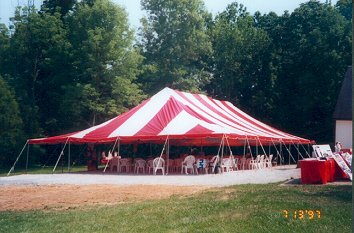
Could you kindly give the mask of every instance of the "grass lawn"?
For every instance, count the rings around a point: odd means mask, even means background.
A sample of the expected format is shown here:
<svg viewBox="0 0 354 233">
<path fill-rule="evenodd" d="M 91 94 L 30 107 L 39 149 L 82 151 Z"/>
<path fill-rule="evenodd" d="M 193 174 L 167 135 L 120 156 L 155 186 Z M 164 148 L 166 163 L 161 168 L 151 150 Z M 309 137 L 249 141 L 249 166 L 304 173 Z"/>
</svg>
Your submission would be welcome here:
<svg viewBox="0 0 354 233">
<path fill-rule="evenodd" d="M 48 166 L 44 167 L 40 166 L 35 166 L 28 168 L 27 173 L 28 174 L 52 174 L 52 173 L 54 166 Z M 83 172 L 87 171 L 87 166 L 85 165 L 81 165 L 77 166 L 74 166 L 70 168 L 70 172 Z M 25 168 L 15 168 L 15 170 L 11 173 L 11 177 L 13 175 L 27 174 Z M 68 171 L 68 167 L 58 165 L 55 171 L 55 173 L 67 173 Z M 10 168 L 0 168 L 0 177 L 3 176 L 7 176 L 8 171 L 9 173 Z M 99 169 L 103 169 L 104 167 L 105 166 L 101 165 L 100 164 Z"/>
<path fill-rule="evenodd" d="M 351 212 L 352 202 L 352 186 L 346 185 L 334 186 L 330 185 L 284 186 L 277 184 L 269 184 L 265 185 L 241 185 L 222 188 L 217 188 L 192 196 L 185 197 L 175 196 L 167 199 L 132 203 L 119 204 L 107 206 L 80 207 L 57 211 L 52 210 L 19 212 L 0 212 L 0 232 L 145 232 L 352 232 L 352 216 Z M 317 215 L 311 220 L 307 214 L 303 219 L 293 218 L 295 210 L 321 210 L 320 219 Z M 289 215 L 287 219 L 284 215 L 283 210 L 289 210 Z"/>
</svg>

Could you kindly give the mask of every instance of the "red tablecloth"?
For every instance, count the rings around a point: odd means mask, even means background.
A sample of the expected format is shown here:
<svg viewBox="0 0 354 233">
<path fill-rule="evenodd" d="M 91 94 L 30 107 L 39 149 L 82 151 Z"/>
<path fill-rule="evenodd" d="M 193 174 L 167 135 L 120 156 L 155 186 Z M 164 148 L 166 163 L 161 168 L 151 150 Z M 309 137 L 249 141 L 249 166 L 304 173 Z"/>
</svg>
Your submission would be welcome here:
<svg viewBox="0 0 354 233">
<path fill-rule="evenodd" d="M 100 163 L 101 161 L 101 164 L 106 164 L 110 161 L 107 159 L 101 159 Z"/>
<path fill-rule="evenodd" d="M 350 177 L 344 172 L 343 171 L 335 161 L 332 157 L 330 160 L 333 161 L 334 165 L 334 176 L 335 180 L 337 180 L 348 179 Z"/>
<path fill-rule="evenodd" d="M 335 178 L 335 161 L 333 160 L 302 160 L 300 161 L 301 173 L 301 180 L 303 184 L 315 184 L 320 183 L 325 184 L 328 182 L 333 182 Z"/>
</svg>

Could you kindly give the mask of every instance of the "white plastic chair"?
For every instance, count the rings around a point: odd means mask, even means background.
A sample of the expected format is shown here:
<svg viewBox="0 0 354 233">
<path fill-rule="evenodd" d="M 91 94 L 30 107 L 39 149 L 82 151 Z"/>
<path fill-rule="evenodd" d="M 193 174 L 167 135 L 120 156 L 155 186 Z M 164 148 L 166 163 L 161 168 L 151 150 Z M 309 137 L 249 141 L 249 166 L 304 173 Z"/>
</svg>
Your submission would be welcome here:
<svg viewBox="0 0 354 233">
<path fill-rule="evenodd" d="M 223 158 L 222 160 L 221 167 L 223 172 L 228 172 L 232 171 L 233 166 L 233 162 L 231 158 Z"/>
<path fill-rule="evenodd" d="M 256 169 L 258 168 L 258 164 L 260 159 L 260 155 L 257 155 L 256 159 L 251 159 L 249 162 L 248 168 L 254 170 L 252 169 Z"/>
<path fill-rule="evenodd" d="M 117 173 L 120 171 L 119 166 L 119 157 L 113 157 L 113 158 L 109 160 L 109 165 L 111 173 L 112 172 L 114 168 L 115 166 L 116 168 Z"/>
<path fill-rule="evenodd" d="M 265 159 L 265 166 L 270 168 L 271 166 L 272 168 L 272 164 L 273 154 L 270 154 L 268 158 Z"/>
<path fill-rule="evenodd" d="M 124 166 L 126 173 L 130 172 L 131 163 L 129 159 L 125 158 L 124 159 L 120 159 L 119 169 L 120 167 L 119 171 L 122 172 L 122 169 Z"/>
<path fill-rule="evenodd" d="M 135 163 L 135 169 L 134 167 L 135 173 L 137 173 L 138 174 L 140 170 L 142 170 L 144 174 L 145 172 L 146 161 L 142 159 L 138 159 L 140 160 L 136 160 Z"/>
<path fill-rule="evenodd" d="M 210 160 L 209 165 L 210 173 L 213 173 L 215 168 L 216 168 L 216 166 L 219 161 L 219 156 L 212 156 L 214 157 Z"/>
<path fill-rule="evenodd" d="M 163 175 L 165 175 L 165 163 L 164 159 L 163 159 L 159 157 L 157 159 L 156 157 L 153 161 L 153 174 L 156 175 L 157 170 L 161 170 Z"/>
<path fill-rule="evenodd" d="M 247 158 L 243 157 L 239 160 L 240 169 L 243 170 L 245 170 L 246 164 L 246 159 Z"/>
<path fill-rule="evenodd" d="M 153 172 L 153 159 L 149 159 L 151 160 L 148 160 L 146 164 L 147 170 L 150 175 L 151 171 Z"/>
<path fill-rule="evenodd" d="M 257 164 L 257 168 L 259 169 L 263 169 L 265 167 L 264 164 L 264 159 L 265 155 L 260 155 L 260 157 Z"/>
<path fill-rule="evenodd" d="M 239 162 L 239 158 L 233 158 L 233 170 L 237 171 L 238 169 L 239 171 L 238 166 Z"/>
<path fill-rule="evenodd" d="M 196 174 L 198 174 L 198 172 L 196 168 L 195 163 L 196 161 L 194 156 L 192 155 L 190 155 L 186 157 L 182 163 L 182 167 L 181 174 L 182 174 L 184 169 L 186 175 L 187 173 L 188 175 L 188 169 L 192 169 L 192 173 L 193 175 L 195 170 Z"/>
</svg>

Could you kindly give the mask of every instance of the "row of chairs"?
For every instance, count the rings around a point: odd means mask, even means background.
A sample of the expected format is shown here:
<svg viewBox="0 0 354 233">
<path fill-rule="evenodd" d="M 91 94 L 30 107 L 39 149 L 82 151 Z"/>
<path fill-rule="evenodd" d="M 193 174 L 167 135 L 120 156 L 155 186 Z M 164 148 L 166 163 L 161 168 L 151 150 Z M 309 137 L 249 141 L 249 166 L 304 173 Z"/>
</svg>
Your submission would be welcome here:
<svg viewBox="0 0 354 233">
<path fill-rule="evenodd" d="M 135 173 L 144 173 L 147 171 L 150 175 L 152 171 L 155 174 L 159 170 L 161 170 L 163 175 L 167 167 L 164 159 L 159 157 L 151 160 L 137 159 L 133 162 L 132 158 L 122 158 L 119 156 L 113 156 L 109 161 L 109 167 L 112 172 L 115 168 L 117 172 L 130 172 L 133 168 Z M 175 173 L 182 172 L 181 173 L 189 174 L 189 172 L 192 174 L 197 173 L 201 170 L 205 173 L 213 172 L 218 162 L 219 156 L 214 156 L 210 159 L 197 158 L 191 154 L 183 159 L 172 159 L 168 160 L 168 168 L 169 172 Z M 262 155 L 258 155 L 255 159 L 251 158 L 244 158 L 246 157 L 239 158 L 232 156 L 224 158 L 221 163 L 221 168 L 223 172 L 227 172 L 242 169 L 242 170 L 249 169 L 262 169 L 268 167 L 272 167 L 272 160 L 273 156 L 272 153 L 269 157 Z"/>
</svg>

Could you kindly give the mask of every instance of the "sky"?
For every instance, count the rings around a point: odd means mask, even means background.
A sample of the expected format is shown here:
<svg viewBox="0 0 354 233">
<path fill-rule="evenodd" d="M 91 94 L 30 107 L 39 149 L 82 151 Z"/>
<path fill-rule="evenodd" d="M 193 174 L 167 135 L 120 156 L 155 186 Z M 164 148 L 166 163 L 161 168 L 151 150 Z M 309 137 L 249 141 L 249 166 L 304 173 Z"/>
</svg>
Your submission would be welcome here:
<svg viewBox="0 0 354 233">
<path fill-rule="evenodd" d="M 279 15 L 283 14 L 285 10 L 292 12 L 296 8 L 302 3 L 307 2 L 307 0 L 242 0 L 237 0 L 237 2 L 244 5 L 251 14 L 259 10 L 262 13 L 269 13 L 271 10 Z M 144 13 L 141 9 L 140 0 L 111 0 L 114 2 L 124 7 L 128 13 L 129 21 L 132 28 L 137 29 L 140 25 L 140 19 L 143 17 Z M 38 8 L 43 0 L 0 0 L 0 23 L 5 23 L 8 27 L 9 23 L 9 17 L 13 16 L 16 5 L 26 5 L 28 1 L 32 2 L 33 1 Z M 215 15 L 219 12 L 221 12 L 225 9 L 227 5 L 235 1 L 236 0 L 204 0 L 205 5 L 208 11 Z M 331 4 L 335 4 L 338 1 L 334 0 Z M 325 0 L 321 0 L 321 2 L 325 2 Z"/>
</svg>

